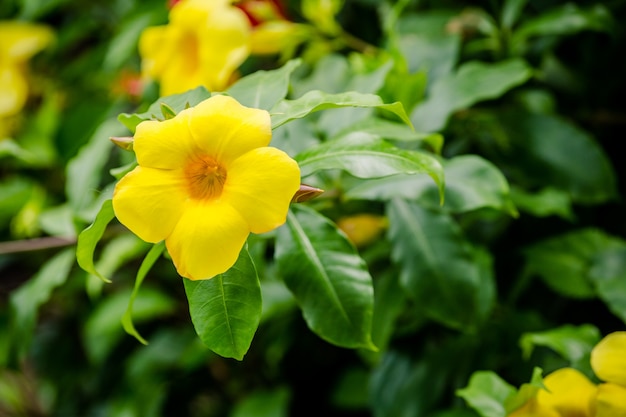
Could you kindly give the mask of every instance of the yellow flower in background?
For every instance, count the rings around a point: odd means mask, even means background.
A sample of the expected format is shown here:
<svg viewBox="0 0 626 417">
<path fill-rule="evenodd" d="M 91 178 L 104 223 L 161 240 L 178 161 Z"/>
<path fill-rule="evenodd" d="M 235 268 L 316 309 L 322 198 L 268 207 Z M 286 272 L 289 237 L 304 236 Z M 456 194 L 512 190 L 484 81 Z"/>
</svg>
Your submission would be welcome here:
<svg viewBox="0 0 626 417">
<path fill-rule="evenodd" d="M 591 353 L 591 364 L 595 374 L 601 379 L 606 382 L 598 386 L 598 391 L 596 399 L 596 417 L 626 417 L 626 332 L 622 331 L 620 332 L 614 332 L 604 337 L 594 348 Z"/>
<path fill-rule="evenodd" d="M 139 49 L 142 60 L 142 70 L 144 75 L 159 82 L 162 96 L 180 93 L 203 85 L 211 91 L 221 91 L 227 87 L 235 71 L 248 56 L 250 49 L 250 25 L 244 12 L 233 6 L 229 0 L 183 0 L 173 5 L 169 15 L 169 25 L 146 28 L 139 39 Z"/>
<path fill-rule="evenodd" d="M 618 384 L 626 387 L 626 332 L 613 332 L 602 339 L 593 349 L 591 355 L 591 364 L 595 374 L 602 380 Z"/>
<path fill-rule="evenodd" d="M 137 126 L 133 145 L 139 166 L 121 179 L 116 186 L 113 197 L 113 207 L 118 220 L 145 241 L 154 243 L 164 240 L 179 274 L 190 279 L 207 279 L 226 271 L 234 264 L 250 232 L 262 234 L 284 224 L 290 201 L 300 186 L 300 172 L 297 163 L 282 151 L 268 146 L 271 139 L 270 115 L 266 111 L 244 107 L 231 97 L 217 95 L 181 112 L 171 119 L 163 121 L 144 121 Z"/>
<path fill-rule="evenodd" d="M 17 21 L 0 21 L 0 118 L 14 115 L 20 112 L 27 100 L 29 88 L 26 72 L 26 64 L 29 59 L 48 45 L 53 38 L 53 33 L 47 26 Z"/>
<path fill-rule="evenodd" d="M 387 219 L 383 216 L 364 213 L 343 217 L 337 220 L 337 225 L 347 236 L 352 243 L 357 247 L 363 247 L 374 242 L 388 226 Z"/>
<path fill-rule="evenodd" d="M 586 376 L 576 369 L 570 368 L 563 368 L 550 373 L 543 381 L 547 390 L 540 390 L 537 394 L 537 402 L 543 406 L 550 407 L 556 411 L 563 417 L 588 417 L 592 415 L 592 405 L 596 392 L 596 386 Z"/>
</svg>

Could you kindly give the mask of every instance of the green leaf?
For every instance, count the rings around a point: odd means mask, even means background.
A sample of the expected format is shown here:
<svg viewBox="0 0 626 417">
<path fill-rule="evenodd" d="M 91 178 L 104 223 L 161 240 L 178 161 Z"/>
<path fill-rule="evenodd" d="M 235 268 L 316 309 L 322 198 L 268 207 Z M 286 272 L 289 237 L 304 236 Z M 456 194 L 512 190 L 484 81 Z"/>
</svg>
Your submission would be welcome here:
<svg viewBox="0 0 626 417">
<path fill-rule="evenodd" d="M 495 373 L 491 371 L 476 371 L 472 375 L 467 386 L 456 391 L 457 395 L 465 400 L 469 406 L 475 410 L 481 417 L 505 417 L 508 415 L 504 405 L 505 400 L 516 393 L 516 389 L 505 381 Z"/>
<path fill-rule="evenodd" d="M 440 154 L 443 143 L 443 136 L 437 133 L 420 133 L 416 132 L 407 125 L 375 117 L 370 117 L 352 124 L 338 132 L 333 138 L 337 140 L 358 132 L 374 135 L 383 139 L 404 142 L 423 142 L 430 146 L 436 154 Z"/>
<path fill-rule="evenodd" d="M 535 18 L 526 20 L 513 34 L 512 44 L 517 53 L 523 53 L 523 43 L 528 38 L 534 36 L 539 36 L 570 35 L 585 30 L 608 32 L 614 28 L 614 22 L 608 9 L 600 3 L 589 8 L 581 8 L 575 4 L 571 3 L 567 3 L 542 14 Z"/>
<path fill-rule="evenodd" d="M 279 273 L 294 296 L 302 310 L 305 319 L 310 329 L 326 341 L 342 347 L 376 349 L 371 340 L 373 297 L 372 280 L 365 263 L 345 236 L 324 216 L 305 206 L 293 206 L 287 217 L 287 224 L 277 231 L 275 256 Z"/>
<path fill-rule="evenodd" d="M 137 125 L 143 121 L 150 120 L 162 120 L 171 117 L 172 110 L 175 114 L 187 108 L 192 107 L 211 97 L 211 93 L 202 85 L 192 90 L 186 92 L 163 97 L 152 103 L 146 112 L 133 114 L 123 113 L 119 114 L 118 120 L 128 128 L 134 134 Z M 164 108 L 168 109 L 163 113 Z"/>
<path fill-rule="evenodd" d="M 626 323 L 626 247 L 622 246 L 617 248 L 611 248 L 599 252 L 592 258 L 589 272 L 589 276 L 596 289 L 597 295 L 606 304 L 610 311 Z"/>
<path fill-rule="evenodd" d="M 522 12 L 528 1 L 529 0 L 505 0 L 503 5 L 501 11 L 500 19 L 502 27 L 509 30 L 515 25 L 522 13 Z"/>
<path fill-rule="evenodd" d="M 537 393 L 541 389 L 545 389 L 543 382 L 542 374 L 543 372 L 541 368 L 535 367 L 532 374 L 531 381 L 528 383 L 523 383 L 514 395 L 506 399 L 504 404 L 508 415 L 512 412 L 523 406 L 528 401 L 532 398 L 535 398 Z"/>
<path fill-rule="evenodd" d="M 571 198 L 567 192 L 550 187 L 546 187 L 536 192 L 529 192 L 518 187 L 511 186 L 511 198 L 515 205 L 519 210 L 530 214 L 537 217 L 546 217 L 556 215 L 567 220 L 574 220 L 574 215 L 572 208 L 572 203 Z"/>
<path fill-rule="evenodd" d="M 66 171 L 67 178 L 66 187 L 66 192 L 69 203 L 76 213 L 86 209 L 97 199 L 102 179 L 102 174 L 106 165 L 110 158 L 111 151 L 115 145 L 108 139 L 113 136 L 119 136 L 124 133 L 124 129 L 113 119 L 108 119 L 99 126 L 94 133 L 87 144 L 83 146 L 77 155 L 69 161 Z"/>
<path fill-rule="evenodd" d="M 573 201 L 584 204 L 597 204 L 613 198 L 617 195 L 615 174 L 609 158 L 595 139 L 586 132 L 564 119 L 551 115 L 526 113 L 516 111 L 497 113 L 497 119 L 500 125 L 494 127 L 498 135 L 504 134 L 503 144 L 495 140 L 485 143 L 484 149 L 488 155 L 494 155 L 490 159 L 508 173 L 511 182 L 522 184 L 527 188 L 550 187 L 565 191 L 570 194 Z"/>
<path fill-rule="evenodd" d="M 389 236 L 392 243 L 392 260 L 401 267 L 400 282 L 417 306 L 422 309 L 433 319 L 448 326 L 471 331 L 486 318 L 493 305 L 495 293 L 495 286 L 492 270 L 491 260 L 488 254 L 475 248 L 463 237 L 457 224 L 446 214 L 434 212 L 400 199 L 394 199 L 388 204 Z"/>
<path fill-rule="evenodd" d="M 398 116 L 401 120 L 410 125 L 412 125 L 401 103 L 397 102 L 389 104 L 385 104 L 379 96 L 372 94 L 363 94 L 355 92 L 347 92 L 335 94 L 330 94 L 316 90 L 310 91 L 299 98 L 294 100 L 282 100 L 275 105 L 270 112 L 272 120 L 272 130 L 292 120 L 302 118 L 312 113 L 326 109 L 348 107 L 376 108 L 388 111 Z"/>
<path fill-rule="evenodd" d="M 102 298 L 95 308 L 84 323 L 83 342 L 87 356 L 92 363 L 99 364 L 103 362 L 119 342 L 127 335 L 120 322 L 127 309 L 128 301 L 131 296 L 131 288 L 123 291 L 114 293 Z M 145 285 L 133 301 L 133 322 L 137 324 L 172 314 L 177 309 L 177 301 L 165 292 Z"/>
<path fill-rule="evenodd" d="M 587 324 L 576 326 L 567 324 L 554 329 L 540 332 L 524 333 L 520 339 L 520 344 L 525 360 L 529 359 L 533 350 L 537 346 L 542 346 L 550 348 L 556 352 L 569 362 L 574 367 L 578 369 L 587 368 L 590 372 L 589 359 L 590 353 L 592 349 L 599 341 L 601 337 L 599 330 L 593 325 Z"/>
<path fill-rule="evenodd" d="M 13 312 L 12 329 L 12 338 L 16 344 L 16 350 L 18 354 L 25 354 L 30 344 L 36 324 L 38 308 L 49 300 L 54 289 L 65 283 L 74 263 L 74 254 L 72 249 L 67 249 L 55 255 L 41 266 L 37 274 L 30 278 L 27 282 L 11 293 L 10 298 L 10 304 Z"/>
<path fill-rule="evenodd" d="M 164 250 L 165 246 L 164 242 L 160 242 L 152 247 L 144 259 L 139 269 L 135 280 L 135 284 L 125 313 L 121 320 L 124 330 L 129 334 L 133 336 L 144 345 L 148 344 L 146 340 L 138 333 L 134 326 L 132 319 L 132 311 L 134 302 L 140 287 L 145 277 Z"/>
<path fill-rule="evenodd" d="M 283 387 L 271 391 L 263 390 L 255 391 L 244 398 L 232 410 L 230 417 L 287 417 L 289 408 L 290 392 L 287 388 Z"/>
<path fill-rule="evenodd" d="M 453 213 L 462 213 L 486 207 L 492 208 L 506 212 L 515 217 L 517 216 L 517 211 L 510 197 L 508 182 L 499 169 L 487 160 L 475 155 L 464 155 L 442 161 L 445 177 L 445 185 L 444 204 L 440 207 L 443 211 Z M 419 201 L 421 205 L 432 208 L 436 208 L 440 189 L 425 177 L 400 174 L 384 178 L 369 180 L 356 185 L 346 192 L 346 198 L 351 199 L 390 200 L 396 198 Z"/>
<path fill-rule="evenodd" d="M 437 159 L 425 152 L 406 150 L 397 148 L 383 140 L 371 135 L 357 133 L 339 140 L 326 142 L 319 146 L 301 153 L 296 156 L 303 177 L 313 174 L 320 170 L 333 169 L 341 169 L 358 178 L 376 178 L 399 174 L 413 174 L 424 173 L 429 175 L 435 182 L 442 199 L 445 185 L 445 181 L 441 165 Z"/>
<path fill-rule="evenodd" d="M 97 276 L 105 282 L 110 283 L 111 281 L 99 273 L 94 266 L 94 252 L 97 244 L 101 239 L 108 224 L 115 216 L 111 200 L 105 200 L 93 223 L 79 234 L 77 243 L 76 256 L 78 264 L 82 269 L 91 274 Z"/>
<path fill-rule="evenodd" d="M 595 256 L 606 250 L 613 249 L 620 249 L 626 247 L 626 242 L 595 229 L 582 229 L 547 239 L 530 246 L 524 252 L 526 259 L 525 273 L 538 275 L 553 290 L 567 297 L 580 298 L 591 298 L 595 296 L 596 292 L 590 280 L 589 270 Z"/>
<path fill-rule="evenodd" d="M 248 251 L 245 247 L 241 252 L 237 261 L 233 267 L 224 273 L 207 280 L 194 281 L 187 279 L 183 279 L 189 305 L 190 315 L 196 331 L 203 343 L 210 349 L 221 356 L 242 360 L 249 348 L 259 323 L 262 310 L 262 303 L 260 286 L 256 270 Z"/>
<path fill-rule="evenodd" d="M 246 106 L 260 109 L 269 110 L 280 100 L 284 99 L 287 94 L 292 72 L 301 65 L 301 59 L 295 59 L 288 62 L 279 69 L 268 71 L 257 71 L 239 80 L 225 92 L 234 98 L 243 105 Z"/>
<path fill-rule="evenodd" d="M 526 62 L 520 59 L 512 59 L 491 64 L 474 61 L 465 63 L 454 73 L 441 78 L 433 85 L 428 98 L 417 106 L 411 114 L 411 120 L 417 131 L 428 132 L 439 131 L 444 128 L 449 116 L 454 112 L 468 107 L 480 101 L 497 98 L 509 90 L 527 81 L 532 76 L 532 71 Z"/>
</svg>

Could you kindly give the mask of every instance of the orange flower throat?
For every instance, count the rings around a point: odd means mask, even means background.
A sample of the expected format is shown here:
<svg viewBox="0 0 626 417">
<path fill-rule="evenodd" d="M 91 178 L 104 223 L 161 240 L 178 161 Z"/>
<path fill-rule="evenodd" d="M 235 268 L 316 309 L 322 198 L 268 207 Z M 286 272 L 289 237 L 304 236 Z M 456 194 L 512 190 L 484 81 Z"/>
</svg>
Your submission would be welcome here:
<svg viewBox="0 0 626 417">
<path fill-rule="evenodd" d="M 227 178 L 227 170 L 211 157 L 204 156 L 199 158 L 194 159 L 187 164 L 184 171 L 188 186 L 189 193 L 191 198 L 199 200 L 211 200 L 217 198 L 221 195 L 223 188 Z"/>
</svg>

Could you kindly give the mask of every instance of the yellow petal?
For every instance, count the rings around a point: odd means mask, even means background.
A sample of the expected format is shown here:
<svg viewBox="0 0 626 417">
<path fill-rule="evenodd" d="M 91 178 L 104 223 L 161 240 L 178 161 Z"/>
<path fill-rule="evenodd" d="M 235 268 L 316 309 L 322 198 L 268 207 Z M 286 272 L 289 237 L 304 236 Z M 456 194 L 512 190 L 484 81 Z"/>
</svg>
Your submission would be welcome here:
<svg viewBox="0 0 626 417">
<path fill-rule="evenodd" d="M 208 279 L 226 271 L 233 266 L 249 234 L 248 225 L 234 208 L 220 200 L 216 200 L 206 203 L 199 203 L 189 199 L 186 205 L 182 216 L 171 234 L 166 240 L 166 245 L 178 272 L 182 276 L 193 280 Z"/>
<path fill-rule="evenodd" d="M 293 47 L 305 40 L 309 32 L 305 26 L 284 20 L 278 20 L 265 22 L 255 27 L 251 35 L 251 53 L 260 55 L 269 54 L 276 54 L 281 52 L 290 47 Z"/>
<path fill-rule="evenodd" d="M 0 46 L 0 62 L 4 59 L 15 62 L 21 62 L 25 61 L 44 48 L 52 41 L 54 35 L 51 29 L 46 26 L 24 22 L 16 21 L 7 21 L 5 22 L 0 22 L 0 39 L 2 39 Z"/>
<path fill-rule="evenodd" d="M 531 398 L 528 402 L 521 407 L 506 416 L 509 417 L 563 417 L 555 410 L 550 407 L 541 405 L 537 402 L 536 398 Z"/>
<path fill-rule="evenodd" d="M 28 86 L 27 82 L 19 68 L 13 65 L 7 65 L 3 66 L 0 66 L 0 118 L 3 117 L 17 114 L 23 107 L 26 101 L 28 94 Z"/>
<path fill-rule="evenodd" d="M 141 34 L 139 39 L 138 46 L 139 52 L 142 58 L 142 73 L 149 78 L 158 79 L 163 72 L 166 66 L 168 61 L 172 61 L 169 53 L 166 53 L 166 42 L 168 42 L 168 26 L 155 26 L 144 29 Z"/>
<path fill-rule="evenodd" d="M 548 390 L 540 390 L 537 395 L 537 400 L 540 405 L 551 407 L 558 411 L 564 417 L 591 417 L 591 404 L 596 392 L 596 386 L 582 373 L 572 368 L 563 368 L 555 371 L 548 375 L 544 380 L 544 384 Z"/>
<path fill-rule="evenodd" d="M 268 145 L 271 139 L 271 120 L 267 111 L 245 107 L 229 96 L 216 95 L 200 103 L 192 109 L 193 113 L 189 123 L 191 132 L 196 142 L 203 152 L 217 160 L 227 168 L 232 161 L 250 150 Z"/>
<path fill-rule="evenodd" d="M 202 75 L 204 85 L 211 91 L 222 91 L 227 86 L 232 74 L 247 57 L 249 53 L 250 33 L 250 24 L 244 12 L 237 8 L 230 5 L 228 1 L 215 1 L 191 0 L 178 3 L 171 11 L 171 24 L 186 28 L 193 28 L 194 36 L 197 41 L 197 54 L 199 70 Z"/>
<path fill-rule="evenodd" d="M 164 169 L 178 169 L 184 167 L 190 156 L 197 153 L 198 148 L 189 130 L 189 119 L 191 115 L 191 109 L 180 111 L 174 118 L 162 121 L 145 121 L 139 124 L 136 129 L 133 146 L 136 154 L 138 165 L 146 167 Z"/>
<path fill-rule="evenodd" d="M 596 412 L 595 417 L 626 417 L 626 387 L 611 383 L 599 384 L 596 400 Z"/>
<path fill-rule="evenodd" d="M 287 213 L 291 199 L 300 186 L 300 172 L 297 163 L 281 150 L 269 147 L 261 147 L 253 150 L 236 159 L 228 169 L 228 175 L 221 197 L 234 207 L 246 220 L 252 232 L 257 233 L 267 232 L 285 223 Z"/>
<path fill-rule="evenodd" d="M 593 349 L 591 355 L 591 365 L 596 375 L 602 380 L 626 386 L 626 331 L 612 333 L 603 338 Z"/>
<path fill-rule="evenodd" d="M 119 221 L 144 241 L 155 243 L 165 239 L 171 233 L 182 214 L 185 198 L 185 184 L 181 171 L 168 171 L 141 167 L 137 167 L 118 182 L 115 188 L 112 201 L 115 214 Z"/>
<path fill-rule="evenodd" d="M 373 242 L 377 239 L 387 226 L 387 222 L 386 217 L 365 213 L 355 215 L 342 217 L 337 221 L 337 225 L 357 247 L 363 247 Z"/>
</svg>

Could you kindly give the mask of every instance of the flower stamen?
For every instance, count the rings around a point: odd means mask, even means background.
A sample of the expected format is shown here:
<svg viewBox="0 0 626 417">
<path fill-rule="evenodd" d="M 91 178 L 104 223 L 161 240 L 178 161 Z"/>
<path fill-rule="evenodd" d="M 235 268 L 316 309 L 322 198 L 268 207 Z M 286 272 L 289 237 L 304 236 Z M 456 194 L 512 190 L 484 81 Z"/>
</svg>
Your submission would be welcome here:
<svg viewBox="0 0 626 417">
<path fill-rule="evenodd" d="M 189 190 L 190 197 L 197 200 L 212 200 L 217 198 L 221 195 L 227 176 L 227 172 L 225 168 L 218 163 L 213 158 L 206 156 L 196 158 L 189 162 L 185 168 L 185 175 Z"/>
</svg>

